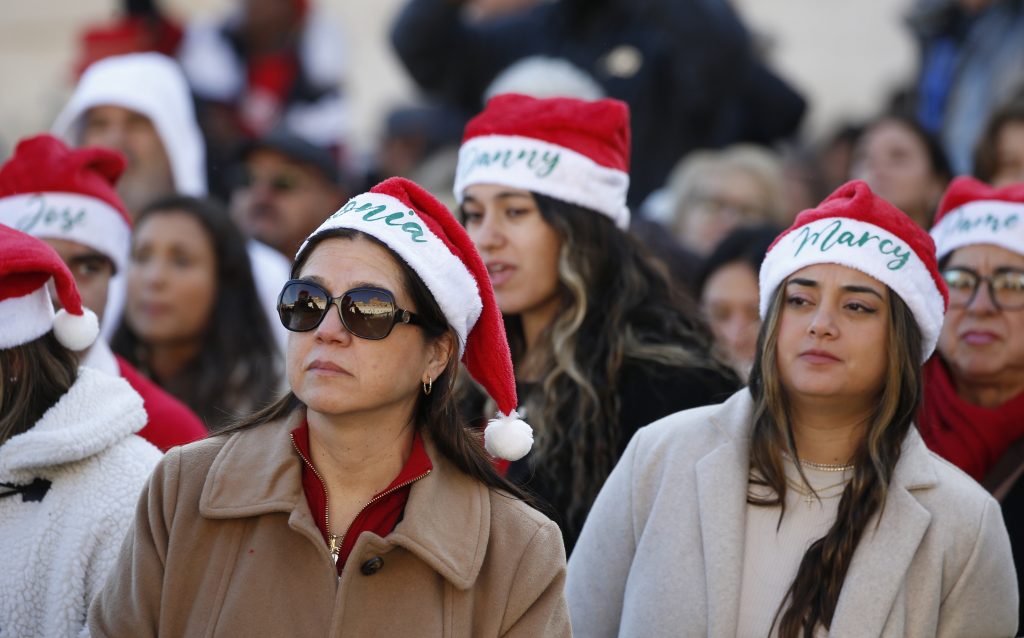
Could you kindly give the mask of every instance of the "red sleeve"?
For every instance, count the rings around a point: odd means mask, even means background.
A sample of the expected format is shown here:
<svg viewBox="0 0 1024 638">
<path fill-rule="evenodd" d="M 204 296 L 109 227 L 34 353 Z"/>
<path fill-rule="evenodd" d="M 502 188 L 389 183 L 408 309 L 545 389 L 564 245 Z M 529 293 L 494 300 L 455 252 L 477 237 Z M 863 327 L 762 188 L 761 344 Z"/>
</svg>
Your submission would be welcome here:
<svg viewBox="0 0 1024 638">
<path fill-rule="evenodd" d="M 120 356 L 115 355 L 122 376 L 143 398 L 148 417 L 148 423 L 138 434 L 164 452 L 173 447 L 204 438 L 208 432 L 196 414 L 191 411 L 187 406 L 169 394 L 143 375 Z"/>
</svg>

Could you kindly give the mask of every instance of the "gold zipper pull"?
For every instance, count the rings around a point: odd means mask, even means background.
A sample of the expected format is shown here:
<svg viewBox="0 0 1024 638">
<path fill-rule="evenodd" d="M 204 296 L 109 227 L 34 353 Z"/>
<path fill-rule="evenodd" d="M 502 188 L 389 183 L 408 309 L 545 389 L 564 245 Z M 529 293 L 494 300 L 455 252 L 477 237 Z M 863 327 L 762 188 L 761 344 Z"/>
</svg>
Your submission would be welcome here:
<svg viewBox="0 0 1024 638">
<path fill-rule="evenodd" d="M 340 548 L 337 542 L 337 536 L 333 534 L 329 534 L 329 550 L 333 560 L 336 564 L 339 557 L 340 552 Z"/>
</svg>

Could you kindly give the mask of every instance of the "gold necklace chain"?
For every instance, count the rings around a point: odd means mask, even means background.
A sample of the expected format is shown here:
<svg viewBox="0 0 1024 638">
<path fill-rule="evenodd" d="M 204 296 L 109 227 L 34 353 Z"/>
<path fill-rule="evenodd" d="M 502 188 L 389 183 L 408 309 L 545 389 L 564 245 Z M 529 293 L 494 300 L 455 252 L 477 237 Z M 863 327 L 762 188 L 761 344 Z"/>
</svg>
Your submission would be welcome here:
<svg viewBox="0 0 1024 638">
<path fill-rule="evenodd" d="M 816 499 L 824 500 L 837 497 L 842 494 L 849 479 L 844 479 L 836 483 L 819 488 L 813 489 L 805 483 L 786 476 L 787 486 L 794 490 L 797 494 L 801 495 L 802 499 L 809 507 L 813 504 Z M 827 492 L 836 488 L 840 489 L 832 493 Z"/>
<path fill-rule="evenodd" d="M 802 459 L 798 460 L 801 466 L 821 471 L 828 472 L 846 472 L 855 468 L 855 463 L 839 464 L 826 464 L 813 462 Z M 787 453 L 782 453 L 783 457 L 791 461 L 793 460 Z"/>
</svg>

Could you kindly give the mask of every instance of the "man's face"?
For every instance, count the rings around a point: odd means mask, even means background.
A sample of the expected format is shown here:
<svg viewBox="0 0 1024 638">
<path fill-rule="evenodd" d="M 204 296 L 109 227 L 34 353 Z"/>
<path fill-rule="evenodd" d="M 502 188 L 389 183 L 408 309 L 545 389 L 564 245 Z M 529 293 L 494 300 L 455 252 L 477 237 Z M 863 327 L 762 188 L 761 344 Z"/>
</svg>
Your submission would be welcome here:
<svg viewBox="0 0 1024 638">
<path fill-rule="evenodd" d="M 88 246 L 67 239 L 46 238 L 42 239 L 55 250 L 71 271 L 82 299 L 83 305 L 91 310 L 102 320 L 107 300 L 109 282 L 114 273 L 114 263 L 105 255 Z M 55 305 L 59 305 L 56 295 L 52 295 Z"/>
<path fill-rule="evenodd" d="M 246 234 L 276 249 L 290 259 L 294 256 L 303 240 L 343 203 L 344 194 L 319 171 L 311 166 L 294 161 L 275 151 L 261 149 L 251 153 L 245 162 L 243 179 L 232 195 L 231 207 L 233 218 Z"/>
<path fill-rule="evenodd" d="M 100 146 L 120 150 L 127 158 L 127 169 L 118 182 L 117 190 L 127 209 L 133 216 L 144 206 L 157 198 L 174 192 L 173 172 L 163 143 L 152 121 L 140 113 L 116 106 L 105 105 L 91 108 L 84 115 L 79 144 L 83 146 Z"/>
</svg>

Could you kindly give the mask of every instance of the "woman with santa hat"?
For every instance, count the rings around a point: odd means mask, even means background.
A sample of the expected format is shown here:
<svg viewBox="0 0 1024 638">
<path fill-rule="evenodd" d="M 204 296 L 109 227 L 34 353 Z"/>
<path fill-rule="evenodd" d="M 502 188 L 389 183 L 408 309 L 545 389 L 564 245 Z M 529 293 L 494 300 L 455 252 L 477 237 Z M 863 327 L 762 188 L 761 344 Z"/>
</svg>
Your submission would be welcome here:
<svg viewBox="0 0 1024 638">
<path fill-rule="evenodd" d="M 99 333 L 97 316 L 82 305 L 72 274 L 55 251 L 37 238 L 0 224 L 0 475 L 0 630 L 5 635 L 24 637 L 78 636 L 83 632 L 88 602 L 98 592 L 115 560 L 121 540 L 129 526 L 138 492 L 161 455 L 158 449 L 136 435 L 147 421 L 142 398 L 121 378 L 78 366 L 77 352 L 89 346 Z M 63 308 L 55 314 L 48 288 L 51 284 Z"/>
<path fill-rule="evenodd" d="M 510 340 L 518 385 L 528 418 L 539 434 L 536 447 L 527 458 L 510 466 L 508 477 L 537 495 L 559 523 L 570 552 L 595 496 L 636 429 L 672 412 L 724 399 L 740 385 L 732 371 L 710 354 L 712 337 L 689 299 L 669 279 L 664 266 L 649 259 L 649 250 L 626 232 L 631 214 L 626 205 L 629 161 L 629 110 L 623 102 L 607 99 L 592 101 L 564 98 L 539 99 L 507 93 L 490 99 L 485 110 L 468 123 L 459 155 L 455 191 L 465 225 L 486 264 Z"/>
<path fill-rule="evenodd" d="M 749 385 L 723 404 L 674 414 L 639 431 L 598 496 L 569 565 L 567 592 L 575 632 L 588 636 L 796 636 L 1002 637 L 1015 635 L 1018 597 L 1009 543 L 998 504 L 979 485 L 928 450 L 913 424 L 922 392 L 922 364 L 933 351 L 941 329 L 948 296 L 929 234 L 860 181 L 845 184 L 815 208 L 802 212 L 770 247 L 760 270 L 762 329 Z"/>
<path fill-rule="evenodd" d="M 995 189 L 970 177 L 957 177 L 943 197 L 931 235 L 935 239 L 941 271 L 950 291 L 950 302 L 935 356 L 924 366 L 925 395 L 917 423 L 928 446 L 982 483 L 1002 503 L 1020 579 L 1024 574 L 1024 466 L 1024 183 Z"/>
<path fill-rule="evenodd" d="M 139 503 L 135 524 L 107 586 L 94 601 L 89 618 L 92 636 L 150 635 L 429 636 L 570 636 L 564 593 L 565 557 L 558 526 L 522 502 L 515 488 L 499 476 L 477 435 L 460 421 L 452 386 L 460 358 L 495 401 L 501 414 L 485 430 L 486 451 L 505 460 L 525 456 L 532 442 L 531 428 L 519 418 L 509 350 L 484 265 L 458 221 L 436 199 L 410 181 L 394 177 L 351 199 L 319 227 L 299 249 L 290 279 L 280 293 L 278 309 L 282 324 L 291 331 L 285 360 L 290 391 L 278 401 L 222 434 L 171 451 L 157 468 Z"/>
</svg>

